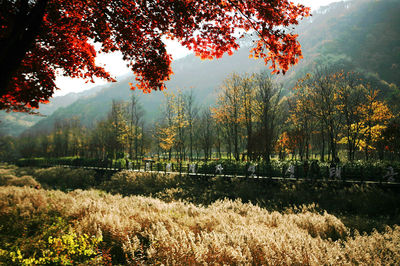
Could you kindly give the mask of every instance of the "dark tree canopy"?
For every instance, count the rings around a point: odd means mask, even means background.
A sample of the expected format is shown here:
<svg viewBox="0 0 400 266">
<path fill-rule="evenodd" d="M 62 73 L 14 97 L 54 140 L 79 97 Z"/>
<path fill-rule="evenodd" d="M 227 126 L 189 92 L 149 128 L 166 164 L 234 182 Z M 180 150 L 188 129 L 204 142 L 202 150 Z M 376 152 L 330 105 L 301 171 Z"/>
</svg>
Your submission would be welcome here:
<svg viewBox="0 0 400 266">
<path fill-rule="evenodd" d="M 203 59 L 219 58 L 226 53 L 231 54 L 239 47 L 237 29 L 244 31 L 255 31 L 260 38 L 251 52 L 251 56 L 264 59 L 266 63 L 270 61 L 275 73 L 284 72 L 301 58 L 301 51 L 295 35 L 288 30 L 289 26 L 297 23 L 303 17 L 309 15 L 310 9 L 301 5 L 296 5 L 286 0 L 153 0 L 123 0 L 119 1 L 103 0 L 5 0 L 0 2 L 0 109 L 26 111 L 37 107 L 42 102 L 47 102 L 57 88 L 55 82 L 56 74 L 60 73 L 66 76 L 83 78 L 92 81 L 95 76 L 113 81 L 113 79 L 105 69 L 95 64 L 96 51 L 93 43 L 101 43 L 100 53 L 121 51 L 125 60 L 136 76 L 137 85 L 132 85 L 146 92 L 165 89 L 164 82 L 168 80 L 171 73 L 171 56 L 167 52 L 161 37 L 165 36 L 178 41 Z"/>
</svg>

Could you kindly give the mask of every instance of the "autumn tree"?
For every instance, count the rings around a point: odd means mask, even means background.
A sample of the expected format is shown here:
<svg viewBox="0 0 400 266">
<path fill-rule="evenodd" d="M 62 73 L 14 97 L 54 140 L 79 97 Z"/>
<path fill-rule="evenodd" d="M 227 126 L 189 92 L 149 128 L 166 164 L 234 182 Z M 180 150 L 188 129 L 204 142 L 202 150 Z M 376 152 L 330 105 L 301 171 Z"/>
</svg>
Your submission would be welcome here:
<svg viewBox="0 0 400 266">
<path fill-rule="evenodd" d="M 217 105 L 213 110 L 213 115 L 216 121 L 216 131 L 222 131 L 226 136 L 225 140 L 227 144 L 228 154 L 233 153 L 235 160 L 239 160 L 244 145 L 247 152 L 247 159 L 254 160 L 262 158 L 267 161 L 270 159 L 278 134 L 278 120 L 282 103 L 281 88 L 272 82 L 271 78 L 266 73 L 254 74 L 245 74 L 240 75 L 238 74 L 233 74 L 224 81 L 217 101 Z M 243 153 L 242 159 L 245 158 Z"/>
<path fill-rule="evenodd" d="M 317 122 L 315 118 L 311 113 L 310 106 L 307 105 L 307 96 L 304 90 L 297 90 L 295 94 L 288 100 L 289 108 L 289 126 L 290 146 L 294 148 L 290 149 L 295 153 L 296 147 L 300 156 L 300 160 L 306 159 L 307 161 L 309 158 L 309 149 L 312 135 L 312 131 L 315 129 Z M 322 140 L 321 153 L 320 157 L 322 162 L 324 159 L 324 152 L 325 148 L 324 146 L 325 142 L 323 138 Z M 321 130 L 321 134 L 323 137 L 323 130 Z"/>
<path fill-rule="evenodd" d="M 31 140 L 36 139 L 36 134 L 34 134 L 30 132 L 24 132 L 18 139 L 17 145 L 17 149 L 20 155 L 24 158 L 30 158 L 35 156 L 36 152 L 36 146 L 37 146 L 35 141 L 33 141 Z"/>
<path fill-rule="evenodd" d="M 254 84 L 256 82 L 254 76 L 255 75 L 244 74 L 241 78 L 241 108 L 242 106 L 241 114 L 244 125 L 246 129 L 246 138 L 247 144 L 246 142 L 247 155 L 248 159 L 254 159 L 253 150 L 254 143 L 253 138 L 253 128 L 255 117 L 256 108 L 254 108 L 255 104 L 255 96 L 256 92 Z"/>
<path fill-rule="evenodd" d="M 98 122 L 89 135 L 88 148 L 95 158 L 106 159 L 114 159 L 124 157 L 125 153 L 129 151 L 129 121 L 128 110 L 129 106 L 127 102 L 113 100 L 111 108 L 106 118 Z"/>
<path fill-rule="evenodd" d="M 275 149 L 278 154 L 278 156 L 280 160 L 284 160 L 288 154 L 292 154 L 292 159 L 295 155 L 295 151 L 297 146 L 298 148 L 298 142 L 297 144 L 298 139 L 297 136 L 300 136 L 293 131 L 283 131 L 279 136 L 277 141 L 275 145 Z"/>
<path fill-rule="evenodd" d="M 371 150 L 375 150 L 376 148 L 375 144 L 382 136 L 382 134 L 393 115 L 391 111 L 385 102 L 379 99 L 379 90 L 375 89 L 370 86 L 367 86 L 366 91 L 366 101 L 358 107 L 362 116 L 361 121 L 361 129 L 362 139 L 360 143 L 361 147 L 365 152 L 365 157 L 367 161 L 370 157 L 369 152 Z"/>
<path fill-rule="evenodd" d="M 162 150 L 167 151 L 168 153 L 168 160 L 171 160 L 172 156 L 172 150 L 176 142 L 176 131 L 175 124 L 174 105 L 173 107 L 175 95 L 171 93 L 164 93 L 164 97 L 165 96 L 161 111 L 162 112 L 162 116 L 156 130 L 156 137 L 158 138 L 158 142 Z"/>
<path fill-rule="evenodd" d="M 128 147 L 129 135 L 129 128 L 126 109 L 127 109 L 127 102 L 117 101 L 113 100 L 111 110 L 108 116 L 108 121 L 110 124 L 112 136 L 111 142 L 112 146 L 111 154 L 112 158 L 120 158 L 124 157 L 125 147 Z"/>
<path fill-rule="evenodd" d="M 26 110 L 38 107 L 39 102 L 47 102 L 56 89 L 55 78 L 58 73 L 71 77 L 80 77 L 90 81 L 95 77 L 113 80 L 109 73 L 95 62 L 96 52 L 105 53 L 119 51 L 136 76 L 137 85 L 131 85 L 147 92 L 154 90 L 162 90 L 171 73 L 171 56 L 167 53 L 162 37 L 176 40 L 202 58 L 207 59 L 218 58 L 239 48 L 237 41 L 245 32 L 251 31 L 257 34 L 259 38 L 251 52 L 254 57 L 270 62 L 275 72 L 284 71 L 297 62 L 302 56 L 297 37 L 290 29 L 291 25 L 297 24 L 302 17 L 309 15 L 310 9 L 300 5 L 295 5 L 287 0 L 277 1 L 248 0 L 208 1 L 179 0 L 175 1 L 119 1 L 103 0 L 87 1 L 77 0 L 71 1 L 49 0 L 6 0 L 0 2 L 0 109 Z M 100 48 L 96 51 L 95 46 L 97 42 Z"/>
<path fill-rule="evenodd" d="M 400 158 L 400 118 L 398 115 L 396 118 L 390 121 L 386 128 L 383 132 L 382 135 L 384 147 L 384 152 L 389 152 L 390 154 L 390 159 L 395 159 L 399 160 Z"/>
<path fill-rule="evenodd" d="M 223 124 L 225 128 L 226 139 L 228 146 L 228 154 L 231 154 L 233 152 L 234 159 L 238 161 L 240 157 L 240 149 L 242 130 L 243 119 L 242 110 L 242 79 L 240 75 L 236 74 L 232 74 L 231 76 L 224 81 L 220 89 L 221 91 L 218 97 L 217 102 L 217 107 L 213 109 L 213 115 L 217 122 Z"/>
<path fill-rule="evenodd" d="M 267 74 L 264 72 L 255 75 L 255 100 L 254 111 L 258 137 L 253 139 L 252 146 L 256 148 L 257 146 L 259 153 L 265 161 L 269 161 L 279 134 L 279 120 L 280 110 L 282 110 L 282 87 L 275 84 Z"/>
<path fill-rule="evenodd" d="M 347 151 L 347 159 L 352 162 L 355 158 L 356 149 L 363 149 L 368 160 L 369 151 L 377 149 L 377 144 L 380 143 L 383 145 L 382 134 L 393 115 L 385 102 L 381 100 L 377 90 L 373 88 L 361 74 L 353 72 L 346 72 L 343 70 L 339 70 L 334 67 L 319 67 L 312 73 L 306 75 L 298 81 L 294 89 L 294 93 L 289 101 L 290 107 L 290 120 L 293 126 L 305 135 L 301 138 L 297 138 L 300 142 L 304 140 L 307 147 L 311 135 L 319 135 L 321 136 L 313 141 L 322 143 L 321 152 L 321 160 L 324 160 L 325 133 L 327 133 L 329 141 L 329 151 L 332 159 L 337 158 L 338 150 L 338 144 L 345 144 Z M 302 145 L 299 148 L 300 157 L 302 157 Z"/>
<path fill-rule="evenodd" d="M 132 159 L 136 159 L 140 157 L 141 153 L 143 138 L 143 110 L 136 97 L 133 94 L 129 102 L 113 100 L 111 108 L 106 118 L 96 123 L 95 127 L 89 132 L 87 139 L 87 148 L 91 157 L 96 158 L 103 159 L 107 158 L 111 159 L 118 158 L 123 158 L 128 153 Z"/>
<path fill-rule="evenodd" d="M 140 141 L 142 140 L 143 136 L 141 133 L 140 125 L 143 119 L 144 112 L 142 107 L 139 102 L 137 97 L 134 93 L 131 96 L 130 102 L 128 102 L 128 107 L 127 114 L 129 122 L 128 123 L 128 141 L 129 149 L 128 153 L 131 159 L 137 160 L 139 158 L 140 148 Z"/>
<path fill-rule="evenodd" d="M 188 133 L 189 141 L 189 159 L 193 161 L 193 156 L 194 136 L 194 126 L 195 122 L 198 117 L 198 108 L 195 101 L 195 96 L 192 89 L 191 91 L 190 89 L 189 93 L 185 94 L 185 112 L 187 124 Z"/>
<path fill-rule="evenodd" d="M 78 157 L 83 156 L 84 156 L 84 154 L 87 149 L 86 144 L 86 140 L 85 136 L 86 130 L 81 124 L 80 120 L 78 117 L 74 117 L 70 119 L 69 118 L 68 125 L 69 123 L 68 142 L 69 145 L 68 150 L 68 156 Z"/>
<path fill-rule="evenodd" d="M 103 160 L 107 158 L 107 154 L 109 153 L 111 149 L 110 147 L 112 143 L 111 136 L 112 136 L 109 124 L 107 120 L 101 120 L 103 121 L 99 121 L 90 133 L 88 137 L 89 139 L 88 143 L 89 155 L 94 158 L 102 159 Z"/>
<path fill-rule="evenodd" d="M 201 113 L 200 115 L 198 131 L 199 143 L 204 153 L 204 157 L 205 161 L 207 161 L 211 158 L 212 154 L 212 150 L 214 138 L 214 122 L 210 109 L 204 109 Z"/>
<path fill-rule="evenodd" d="M 5 161 L 13 160 L 17 158 L 17 143 L 16 139 L 10 136 L 4 136 L 0 135 L 0 160 Z"/>
<path fill-rule="evenodd" d="M 360 143 L 362 135 L 361 133 L 362 125 L 362 109 L 359 107 L 366 101 L 365 88 L 362 84 L 363 81 L 358 73 L 350 72 L 342 72 L 338 73 L 337 88 L 338 109 L 339 109 L 343 117 L 343 138 L 338 142 L 346 144 L 347 150 L 347 159 L 352 162 L 355 158 L 355 153 Z"/>
<path fill-rule="evenodd" d="M 17 138 L 17 149 L 23 157 L 59 157 L 70 156 L 74 157 L 87 155 L 88 150 L 86 132 L 87 134 L 87 129 L 82 125 L 78 117 L 74 117 L 67 119 L 56 119 L 52 130 L 50 131 L 45 130 L 35 131 L 26 131 Z"/>
<path fill-rule="evenodd" d="M 341 129 L 342 122 L 342 118 L 340 110 L 338 107 L 337 84 L 338 75 L 342 75 L 339 72 L 326 66 L 317 67 L 313 73 L 307 74 L 304 78 L 300 79 L 296 85 L 295 90 L 300 91 L 303 96 L 298 104 L 301 104 L 307 113 L 308 113 L 318 120 L 321 126 L 321 131 L 325 131 L 327 133 L 329 142 L 329 149 L 332 160 L 337 158 L 338 146 L 337 148 L 338 136 Z"/>
<path fill-rule="evenodd" d="M 173 122 L 176 133 L 176 139 L 175 146 L 179 160 L 182 161 L 185 159 L 185 155 L 186 149 L 185 145 L 186 139 L 186 129 L 189 123 L 188 122 L 186 108 L 187 106 L 185 101 L 186 99 L 181 90 L 178 90 L 177 94 L 173 98 L 172 106 L 174 114 Z"/>
</svg>

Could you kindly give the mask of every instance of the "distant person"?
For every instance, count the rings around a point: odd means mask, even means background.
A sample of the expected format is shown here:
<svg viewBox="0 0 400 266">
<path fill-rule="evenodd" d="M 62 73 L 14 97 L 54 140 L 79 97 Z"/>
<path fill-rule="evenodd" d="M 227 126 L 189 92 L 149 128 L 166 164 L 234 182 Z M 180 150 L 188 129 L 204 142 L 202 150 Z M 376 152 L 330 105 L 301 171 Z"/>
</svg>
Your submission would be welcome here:
<svg viewBox="0 0 400 266">
<path fill-rule="evenodd" d="M 189 172 L 193 174 L 197 173 L 196 172 L 196 164 L 189 164 Z"/>
<path fill-rule="evenodd" d="M 251 177 L 254 177 L 255 176 L 256 166 L 254 165 L 250 165 L 248 169 L 248 173 L 249 172 Z"/>
<path fill-rule="evenodd" d="M 223 168 L 221 164 L 217 164 L 219 165 L 216 165 L 216 169 L 215 173 L 217 173 L 222 174 Z"/>
<path fill-rule="evenodd" d="M 335 160 L 332 160 L 332 161 L 329 168 L 329 179 L 334 179 L 336 176 L 336 165 Z"/>
<path fill-rule="evenodd" d="M 295 176 L 295 168 L 293 164 L 290 164 L 285 174 L 285 175 L 289 175 L 290 178 L 294 178 Z"/>
<path fill-rule="evenodd" d="M 171 163 L 167 163 L 166 166 L 166 172 L 171 172 L 172 168 L 172 164 Z"/>
<path fill-rule="evenodd" d="M 338 166 L 336 167 L 335 178 L 338 180 L 342 179 L 341 178 L 341 170 L 342 170 L 340 166 Z"/>
<path fill-rule="evenodd" d="M 383 179 L 387 179 L 388 182 L 393 182 L 395 181 L 394 176 L 395 176 L 399 173 L 395 172 L 394 171 L 394 170 L 392 166 L 388 166 L 387 168 L 387 172 L 386 173 L 383 177 Z"/>
</svg>

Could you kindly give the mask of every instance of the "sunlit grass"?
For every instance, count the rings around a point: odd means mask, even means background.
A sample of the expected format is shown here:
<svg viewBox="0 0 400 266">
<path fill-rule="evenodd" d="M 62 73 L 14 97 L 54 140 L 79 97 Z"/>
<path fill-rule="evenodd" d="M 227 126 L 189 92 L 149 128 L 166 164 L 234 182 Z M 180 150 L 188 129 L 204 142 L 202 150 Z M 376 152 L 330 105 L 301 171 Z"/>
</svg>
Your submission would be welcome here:
<svg viewBox="0 0 400 266">
<path fill-rule="evenodd" d="M 94 190 L 86 191 L 78 190 L 68 193 L 57 191 L 36 190 L 32 188 L 2 187 L 0 194 L 0 220 L 14 215 L 16 221 L 26 221 L 42 215 L 49 216 L 56 214 L 65 219 L 77 234 L 94 235 L 103 239 L 103 245 L 109 249 L 115 263 L 143 263 L 190 264 L 194 263 L 231 264 L 310 264 L 314 265 L 329 264 L 396 264 L 400 259 L 400 228 L 395 226 L 380 233 L 376 231 L 369 235 L 350 235 L 347 227 L 336 217 L 325 212 L 321 213 L 314 210 L 313 206 L 292 209 L 285 212 L 268 211 L 253 204 L 245 204 L 240 201 L 222 200 L 205 207 L 176 201 L 168 203 L 153 198 L 138 196 L 123 197 Z M 2 228 L 2 234 L 6 233 L 8 229 Z"/>
</svg>

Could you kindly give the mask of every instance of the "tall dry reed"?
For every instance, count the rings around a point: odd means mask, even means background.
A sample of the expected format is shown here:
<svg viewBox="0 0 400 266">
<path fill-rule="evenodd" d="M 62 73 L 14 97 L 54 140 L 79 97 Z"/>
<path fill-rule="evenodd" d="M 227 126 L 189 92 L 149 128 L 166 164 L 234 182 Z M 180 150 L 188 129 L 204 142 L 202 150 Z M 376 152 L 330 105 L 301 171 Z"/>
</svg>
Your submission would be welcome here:
<svg viewBox="0 0 400 266">
<path fill-rule="evenodd" d="M 26 217 L 45 212 L 49 213 L 54 212 L 59 213 L 71 221 L 76 232 L 86 233 L 103 237 L 105 245 L 109 248 L 115 263 L 162 263 L 174 265 L 191 264 L 255 264 L 278 265 L 294 264 L 317 265 L 338 265 L 361 264 L 367 265 L 394 264 L 400 263 L 400 228 L 396 226 L 381 233 L 375 231 L 371 234 L 350 236 L 347 229 L 339 219 L 327 213 L 318 213 L 309 208 L 284 213 L 272 212 L 251 204 L 245 204 L 239 201 L 221 200 L 206 207 L 180 202 L 166 203 L 157 199 L 138 196 L 124 197 L 93 190 L 89 191 L 76 190 L 67 194 L 59 191 L 34 190 L 30 188 L 2 187 L 0 191 L 0 215 L 12 215 L 14 210 L 18 208 L 18 214 Z"/>
</svg>

